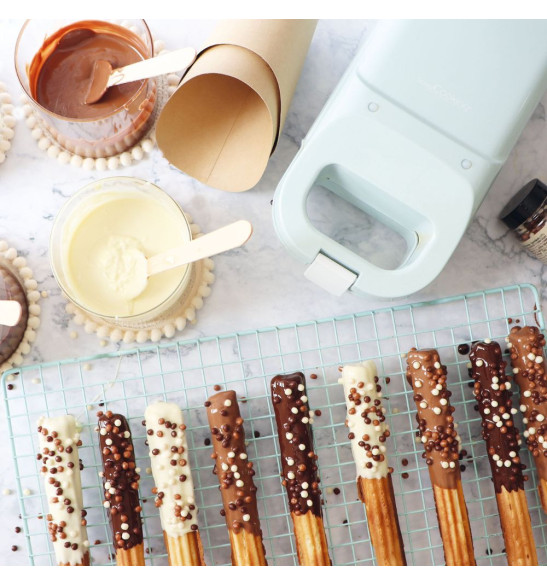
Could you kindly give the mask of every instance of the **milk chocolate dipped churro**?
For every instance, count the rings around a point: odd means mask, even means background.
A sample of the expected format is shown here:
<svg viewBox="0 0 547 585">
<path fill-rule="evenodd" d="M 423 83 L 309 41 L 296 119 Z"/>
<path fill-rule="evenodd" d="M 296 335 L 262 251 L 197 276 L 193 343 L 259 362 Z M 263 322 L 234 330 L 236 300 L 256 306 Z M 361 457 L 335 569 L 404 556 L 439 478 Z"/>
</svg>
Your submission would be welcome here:
<svg viewBox="0 0 547 585">
<path fill-rule="evenodd" d="M 275 376 L 271 381 L 271 394 L 276 419 L 281 458 L 283 484 L 286 488 L 291 516 L 293 522 L 298 560 L 300 565 L 313 566 L 330 566 L 331 562 L 329 557 L 326 537 L 322 517 L 320 488 L 310 419 L 312 415 L 309 408 L 304 375 L 301 371 L 292 374 Z"/>
<path fill-rule="evenodd" d="M 113 543 L 116 553 L 116 561 L 118 566 L 144 566 L 144 555 L 141 510 L 138 492 L 140 476 L 136 467 L 134 451 L 130 430 L 127 421 L 122 415 L 98 411 L 98 430 L 103 464 L 103 470 L 102 474 L 104 491 L 104 498 L 103 505 L 107 509 L 110 519 L 113 537 Z"/>
<path fill-rule="evenodd" d="M 86 512 L 83 507 L 83 499 L 80 472 L 82 465 L 78 455 L 78 448 L 81 444 L 79 430 L 72 414 L 50 418 L 41 416 L 38 425 L 40 448 L 37 458 L 41 466 L 40 472 L 44 479 L 49 511 L 47 515 L 48 529 L 58 565 L 69 566 L 86 566 L 90 565 L 89 544 L 86 526 Z"/>
<path fill-rule="evenodd" d="M 195 501 L 192 477 L 188 459 L 188 449 L 185 432 L 186 428 L 181 410 L 176 404 L 159 402 L 146 407 L 145 420 L 152 472 L 155 484 L 153 491 L 156 505 L 159 509 L 162 528 L 170 566 L 204 566 L 203 549 L 198 530 L 197 517 L 198 512 Z"/>
<path fill-rule="evenodd" d="M 528 449 L 533 455 L 538 475 L 538 490 L 543 509 L 547 514 L 547 376 L 545 370 L 544 354 L 545 338 L 536 326 L 514 326 L 507 339 L 507 345 L 510 350 L 511 364 L 513 371 L 513 378 L 520 389 L 520 409 L 523 414 L 523 421 L 527 429 L 523 432 Z"/>
<path fill-rule="evenodd" d="M 386 441 L 390 435 L 381 401 L 381 391 L 375 363 L 371 360 L 363 363 L 343 366 L 339 383 L 343 384 L 347 408 L 346 424 L 349 430 L 349 437 L 356 467 L 358 495 L 365 506 L 371 539 L 378 565 L 387 566 L 401 566 L 406 565 L 403 543 L 398 520 L 396 505 L 386 452 Z"/>
<path fill-rule="evenodd" d="M 513 421 L 513 415 L 517 412 L 512 405 L 510 389 L 511 385 L 505 374 L 506 363 L 502 358 L 502 352 L 498 343 L 488 339 L 474 344 L 469 356 L 471 361 L 474 392 L 482 419 L 482 435 L 486 444 L 509 565 L 538 565 L 531 523 L 524 488 L 523 467 L 519 455 L 520 435 Z"/>
<path fill-rule="evenodd" d="M 470 525 L 461 482 L 461 474 L 459 464 L 460 438 L 457 432 L 453 414 L 455 409 L 450 403 L 451 392 L 447 388 L 447 368 L 441 364 L 438 352 L 434 349 L 418 350 L 412 347 L 407 357 L 407 380 L 414 392 L 414 398 L 418 411 L 416 417 L 418 424 L 417 436 L 421 438 L 424 448 L 422 457 L 426 460 L 433 489 L 440 531 L 443 543 L 446 564 L 450 566 L 468 566 L 476 564 L 474 554 Z"/>
<path fill-rule="evenodd" d="M 221 515 L 225 516 L 232 550 L 232 564 L 239 566 L 267 566 L 257 506 L 256 489 L 253 481 L 254 471 L 252 462 L 248 460 L 245 444 L 245 434 L 235 391 L 217 392 L 205 402 L 214 450 L 212 457 L 215 461 L 214 471 L 218 478 L 223 504 Z"/>
</svg>

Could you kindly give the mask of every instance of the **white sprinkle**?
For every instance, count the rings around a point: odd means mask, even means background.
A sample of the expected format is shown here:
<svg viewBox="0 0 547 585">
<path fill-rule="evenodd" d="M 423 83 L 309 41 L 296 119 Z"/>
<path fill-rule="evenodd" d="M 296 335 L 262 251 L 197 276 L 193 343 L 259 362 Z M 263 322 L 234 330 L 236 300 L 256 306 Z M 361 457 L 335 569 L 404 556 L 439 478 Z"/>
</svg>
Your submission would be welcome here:
<svg viewBox="0 0 547 585">
<path fill-rule="evenodd" d="M 291 408 L 291 412 L 294 414 L 298 414 L 299 411 L 298 410 L 296 407 L 292 407 L 294 408 Z"/>
<path fill-rule="evenodd" d="M 506 460 L 504 463 L 505 467 L 509 467 L 511 466 L 511 462 L 510 460 Z"/>
<path fill-rule="evenodd" d="M 444 461 L 442 461 L 441 464 L 442 467 L 446 469 L 446 468 L 450 467 L 449 466 L 448 462 Z"/>
<path fill-rule="evenodd" d="M 242 487 L 244 486 L 244 482 L 241 480 L 237 480 L 236 482 L 236 486 L 238 487 Z"/>
<path fill-rule="evenodd" d="M 491 401 L 491 406 L 495 408 L 496 407 L 498 406 L 498 402 L 494 400 Z"/>
<path fill-rule="evenodd" d="M 503 423 L 504 422 L 500 421 L 496 423 L 496 427 L 500 428 L 503 427 Z"/>
<path fill-rule="evenodd" d="M 129 525 L 126 523 L 122 523 L 120 527 L 123 530 L 127 530 L 129 529 Z"/>
<path fill-rule="evenodd" d="M 26 496 L 28 496 L 32 494 L 32 491 L 29 489 L 27 488 L 23 490 L 23 494 Z"/>
<path fill-rule="evenodd" d="M 490 338 L 486 338 L 485 337 L 484 342 L 488 344 L 491 343 L 491 339 Z"/>
<path fill-rule="evenodd" d="M 107 491 L 108 490 L 112 487 L 110 482 L 107 481 L 108 482 L 105 482 L 104 487 Z"/>
<path fill-rule="evenodd" d="M 237 471 L 233 473 L 234 478 L 236 479 L 240 479 L 241 476 L 239 472 L 238 473 Z"/>
<path fill-rule="evenodd" d="M 441 368 L 441 366 L 440 362 L 436 361 L 434 364 L 434 367 L 437 369 Z"/>
<path fill-rule="evenodd" d="M 109 508 L 110 506 L 110 502 L 108 501 L 104 501 L 103 504 L 104 508 Z"/>
<path fill-rule="evenodd" d="M 513 373 L 514 374 L 518 374 L 519 372 L 519 368 L 515 367 L 515 369 L 514 367 L 512 371 Z"/>
<path fill-rule="evenodd" d="M 113 442 L 112 439 L 108 438 L 105 440 L 105 444 L 111 446 Z"/>
<path fill-rule="evenodd" d="M 476 365 L 477 367 L 481 367 L 483 364 L 484 363 L 483 360 L 479 359 L 477 360 L 476 361 Z"/>
<path fill-rule="evenodd" d="M 301 401 L 304 403 L 306 403 L 308 400 L 307 396 L 301 396 Z"/>
<path fill-rule="evenodd" d="M 436 389 L 432 389 L 431 392 L 432 395 L 435 396 L 439 395 L 439 390 L 435 388 Z"/>
<path fill-rule="evenodd" d="M 122 424 L 120 419 L 116 419 L 114 422 L 115 426 L 119 427 Z"/>
<path fill-rule="evenodd" d="M 308 507 L 312 507 L 313 505 L 313 503 L 311 499 L 308 499 L 306 503 L 307 503 Z"/>
<path fill-rule="evenodd" d="M 523 391 L 523 396 L 527 398 L 531 396 L 531 391 L 527 390 L 524 393 Z"/>
<path fill-rule="evenodd" d="M 427 402 L 423 401 L 420 403 L 420 407 L 423 409 L 427 408 Z"/>
<path fill-rule="evenodd" d="M 492 458 L 494 461 L 498 461 L 500 458 L 501 457 L 497 454 L 494 454 L 492 457 Z"/>
<path fill-rule="evenodd" d="M 543 356 L 538 356 L 535 358 L 535 362 L 538 363 L 542 363 L 544 360 Z"/>
<path fill-rule="evenodd" d="M 513 415 L 518 413 L 518 410 L 517 409 L 513 407 L 512 409 L 511 407 L 511 414 L 513 414 Z"/>
<path fill-rule="evenodd" d="M 530 427 L 528 430 L 529 434 L 532 435 L 536 434 L 536 429 L 534 427 Z"/>
<path fill-rule="evenodd" d="M 512 384 L 508 381 L 505 382 L 505 387 L 506 389 L 510 389 L 512 385 L 510 385 Z"/>
<path fill-rule="evenodd" d="M 224 401 L 224 406 L 229 407 L 233 404 L 232 403 L 231 400 L 228 399 Z"/>
<path fill-rule="evenodd" d="M 302 451 L 306 449 L 306 446 L 303 444 L 299 444 L 298 448 Z"/>
<path fill-rule="evenodd" d="M 289 441 L 293 438 L 293 434 L 289 432 L 287 434 L 286 432 L 286 437 Z"/>
<path fill-rule="evenodd" d="M 414 361 L 412 365 L 414 369 L 420 369 L 420 362 L 416 361 Z"/>
<path fill-rule="evenodd" d="M 509 454 L 509 456 L 513 458 L 514 457 L 516 457 L 516 453 L 515 451 L 511 451 Z"/>
<path fill-rule="evenodd" d="M 100 435 L 104 436 L 108 433 L 107 432 L 105 428 L 101 428 L 99 432 L 100 432 Z"/>
<path fill-rule="evenodd" d="M 438 415 L 441 414 L 442 411 L 441 408 L 437 407 L 434 407 L 433 410 L 434 413 Z"/>
<path fill-rule="evenodd" d="M 287 464 L 290 466 L 294 465 L 294 459 L 293 459 L 289 457 L 288 459 L 287 457 Z"/>
<path fill-rule="evenodd" d="M 455 462 L 450 462 L 449 467 L 451 468 L 455 468 Z"/>
<path fill-rule="evenodd" d="M 424 436 L 421 437 L 421 442 L 425 444 L 426 442 L 427 444 L 427 438 Z"/>
<path fill-rule="evenodd" d="M 495 375 L 492 379 L 493 384 L 494 383 L 498 383 L 499 382 L 499 378 L 496 376 Z"/>
<path fill-rule="evenodd" d="M 7 496 L 12 494 L 12 492 L 9 488 L 5 488 L 3 491 L 3 495 Z"/>
<path fill-rule="evenodd" d="M 244 460 L 247 459 L 247 455 L 246 453 L 242 453 L 239 455 L 240 459 Z"/>
<path fill-rule="evenodd" d="M 288 472 L 287 477 L 292 480 L 293 479 L 295 479 L 295 474 L 291 471 L 292 472 Z"/>
<path fill-rule="evenodd" d="M 235 458 L 235 453 L 232 451 L 230 451 L 227 455 L 228 458 Z"/>
<path fill-rule="evenodd" d="M 491 388 L 494 390 L 499 390 L 499 385 L 494 383 L 494 384 L 491 385 Z"/>
<path fill-rule="evenodd" d="M 239 469 L 237 467 L 236 465 L 232 465 L 230 468 L 230 471 L 235 472 Z"/>
<path fill-rule="evenodd" d="M 249 514 L 245 514 L 242 516 L 242 520 L 246 522 L 248 522 L 250 520 L 250 516 Z"/>
<path fill-rule="evenodd" d="M 540 422 L 544 420 L 545 418 L 543 414 L 539 414 L 536 416 L 536 420 Z"/>
<path fill-rule="evenodd" d="M 439 391 L 443 389 L 443 388 L 442 384 L 437 384 L 436 386 L 436 390 L 440 390 Z"/>
<path fill-rule="evenodd" d="M 222 469 L 222 470 L 226 471 L 230 468 L 229 467 L 226 463 L 222 463 L 221 467 Z"/>
<path fill-rule="evenodd" d="M 292 390 L 289 388 L 285 388 L 284 391 L 285 395 L 289 396 L 290 395 L 292 394 Z"/>
<path fill-rule="evenodd" d="M 527 356 L 528 359 L 532 361 L 536 361 L 535 360 L 536 357 L 534 353 L 530 352 Z"/>
<path fill-rule="evenodd" d="M 422 386 L 422 382 L 420 380 L 416 380 L 414 385 L 415 385 L 416 388 L 421 388 Z"/>
<path fill-rule="evenodd" d="M 102 478 L 103 476 L 104 478 L 104 473 L 103 471 L 99 471 L 98 474 L 98 476 Z"/>
<path fill-rule="evenodd" d="M 302 490 L 300 494 L 302 498 L 307 498 L 308 496 L 308 492 L 306 490 Z"/>
<path fill-rule="evenodd" d="M 302 419 L 302 423 L 307 424 L 309 422 L 309 418 L 307 417 L 303 417 Z"/>
<path fill-rule="evenodd" d="M 125 540 L 129 540 L 130 536 L 128 532 L 123 532 L 122 535 L 122 539 Z"/>
<path fill-rule="evenodd" d="M 494 415 L 492 418 L 492 419 L 494 422 L 498 422 L 500 419 L 501 418 L 497 415 Z"/>
<path fill-rule="evenodd" d="M 448 402 L 445 398 L 441 398 L 440 400 L 440 404 L 444 406 L 448 404 Z"/>
<path fill-rule="evenodd" d="M 303 392 L 305 390 L 305 386 L 303 384 L 299 384 L 297 388 L 298 388 L 299 391 Z"/>
<path fill-rule="evenodd" d="M 309 486 L 307 482 L 303 482 L 301 487 L 304 489 L 308 489 Z"/>
<path fill-rule="evenodd" d="M 527 406 L 523 404 L 524 405 L 520 405 L 520 411 L 522 412 L 526 412 L 527 408 Z"/>
<path fill-rule="evenodd" d="M 503 462 L 500 460 L 498 460 L 496 464 L 498 467 L 502 467 L 503 466 Z"/>
<path fill-rule="evenodd" d="M 502 416 L 503 419 L 506 420 L 510 419 L 510 414 L 508 413 L 504 413 Z"/>
</svg>

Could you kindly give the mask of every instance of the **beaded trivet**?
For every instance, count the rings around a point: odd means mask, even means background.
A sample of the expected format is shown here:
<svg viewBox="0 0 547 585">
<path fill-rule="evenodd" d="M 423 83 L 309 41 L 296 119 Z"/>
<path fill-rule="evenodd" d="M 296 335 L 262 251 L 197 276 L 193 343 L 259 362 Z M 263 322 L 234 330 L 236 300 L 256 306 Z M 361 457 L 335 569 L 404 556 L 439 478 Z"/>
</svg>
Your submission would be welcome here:
<svg viewBox="0 0 547 585">
<path fill-rule="evenodd" d="M 194 273 L 189 288 L 184 294 L 180 306 L 173 309 L 169 316 L 157 322 L 154 327 L 142 329 L 138 328 L 118 327 L 112 324 L 86 312 L 69 301 L 66 306 L 66 311 L 73 316 L 73 320 L 76 325 L 83 325 L 86 332 L 95 333 L 101 339 L 110 339 L 113 343 L 122 341 L 128 343 L 136 342 L 141 343 L 149 341 L 158 342 L 162 337 L 171 338 L 186 327 L 187 323 L 196 324 L 196 311 L 202 308 L 205 298 L 210 295 L 210 287 L 214 280 L 214 263 L 209 257 L 193 263 Z M 190 225 L 193 239 L 202 235 L 198 226 L 193 224 L 190 216 L 185 214 L 187 220 Z"/>
<path fill-rule="evenodd" d="M 0 366 L 0 374 L 13 367 L 21 365 L 25 356 L 30 352 L 32 342 L 34 342 L 36 337 L 36 330 L 40 323 L 40 307 L 38 304 L 40 297 L 40 293 L 37 289 L 38 285 L 34 279 L 32 270 L 27 265 L 26 259 L 18 255 L 16 250 L 10 247 L 6 241 L 0 239 L 0 255 L 15 274 L 18 274 L 23 284 L 27 298 L 28 306 L 28 317 L 27 326 L 23 337 L 19 345 L 12 355 L 4 362 Z"/>
<path fill-rule="evenodd" d="M 47 129 L 43 121 L 32 106 L 27 96 L 23 94 L 21 98 L 27 127 L 31 130 L 31 134 L 40 150 L 47 152 L 48 156 L 56 159 L 62 164 L 70 164 L 75 167 L 80 167 L 86 170 L 115 170 L 121 167 L 127 167 L 143 159 L 144 156 L 153 150 L 155 143 L 155 122 L 145 136 L 125 152 L 108 157 L 93 158 L 80 156 L 63 148 Z M 178 86 L 180 77 L 174 73 L 157 78 L 157 102 L 154 110 L 158 113 Z M 154 41 L 154 54 L 158 56 L 166 52 L 163 41 Z"/>
<path fill-rule="evenodd" d="M 16 120 L 13 114 L 14 107 L 10 96 L 7 92 L 5 84 L 0 81 L 0 164 L 5 161 L 7 151 L 11 148 L 11 140 L 13 139 Z"/>
</svg>

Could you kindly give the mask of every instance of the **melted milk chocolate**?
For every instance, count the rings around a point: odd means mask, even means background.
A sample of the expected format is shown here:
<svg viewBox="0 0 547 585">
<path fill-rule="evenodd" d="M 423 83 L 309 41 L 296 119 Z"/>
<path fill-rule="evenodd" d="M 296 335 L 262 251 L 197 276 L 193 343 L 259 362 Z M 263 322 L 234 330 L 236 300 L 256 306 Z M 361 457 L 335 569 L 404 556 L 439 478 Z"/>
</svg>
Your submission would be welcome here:
<svg viewBox="0 0 547 585">
<path fill-rule="evenodd" d="M 113 24 L 99 21 L 82 21 L 64 28 L 47 38 L 39 52 L 35 56 L 29 69 L 29 84 L 33 98 L 47 110 L 61 116 L 76 119 L 91 119 L 109 115 L 125 104 L 137 93 L 143 82 L 139 81 L 123 84 L 109 88 L 101 100 L 93 104 L 84 103 L 90 87 L 95 61 L 100 60 L 108 61 L 114 69 L 142 60 L 146 50 L 139 37 L 127 29 Z"/>
<path fill-rule="evenodd" d="M 431 480 L 434 485 L 448 489 L 455 489 L 460 478 L 459 455 L 459 437 L 455 429 L 453 413 L 455 408 L 450 405 L 451 392 L 447 389 L 446 378 L 446 367 L 441 364 L 437 351 L 433 349 L 417 350 L 413 348 L 408 354 L 407 361 L 407 380 L 414 390 L 414 398 L 418 411 L 416 418 L 419 426 L 417 434 L 421 439 L 425 450 L 423 456 L 428 464 Z"/>
<path fill-rule="evenodd" d="M 477 401 L 482 419 L 482 436 L 486 443 L 495 491 L 499 494 L 503 486 L 507 491 L 523 489 L 522 466 L 519 455 L 519 434 L 513 422 L 513 415 L 516 411 L 512 406 L 510 386 L 505 374 L 506 362 L 502 360 L 502 353 L 499 344 L 490 340 L 475 343 L 469 356 L 472 366 L 472 376 L 475 382 L 474 387 L 474 394 Z"/>
<path fill-rule="evenodd" d="M 243 529 L 254 534 L 261 535 L 261 531 L 256 499 L 256 488 L 253 481 L 254 471 L 252 462 L 248 461 L 245 445 L 245 435 L 235 391 L 224 391 L 209 397 L 205 404 L 212 437 L 214 451 L 215 467 L 214 472 L 218 477 L 224 508 L 224 512 L 228 529 L 232 530 L 237 533 Z"/>
<path fill-rule="evenodd" d="M 281 457 L 283 483 L 287 491 L 291 513 L 298 515 L 311 511 L 316 516 L 321 516 L 321 494 L 317 472 L 316 456 L 314 450 L 309 408 L 306 392 L 304 374 L 300 372 L 287 375 L 277 375 L 271 381 L 272 400 L 276 418 Z"/>
</svg>

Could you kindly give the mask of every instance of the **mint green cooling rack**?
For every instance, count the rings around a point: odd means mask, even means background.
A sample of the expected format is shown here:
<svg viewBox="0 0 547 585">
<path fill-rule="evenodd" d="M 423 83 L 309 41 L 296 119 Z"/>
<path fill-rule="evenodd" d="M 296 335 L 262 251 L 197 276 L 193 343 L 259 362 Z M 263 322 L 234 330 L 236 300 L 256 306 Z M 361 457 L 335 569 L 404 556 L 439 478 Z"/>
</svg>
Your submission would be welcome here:
<svg viewBox="0 0 547 585">
<path fill-rule="evenodd" d="M 415 414 L 412 396 L 404 380 L 404 354 L 411 347 L 437 347 L 447 370 L 465 455 L 461 461 L 463 486 L 470 517 L 478 565 L 506 564 L 503 540 L 478 416 L 469 384 L 466 356 L 458 353 L 458 345 L 489 336 L 503 344 L 512 323 L 544 325 L 537 292 L 531 285 L 516 285 L 439 300 L 328 319 L 110 353 L 87 358 L 26 366 L 6 372 L 2 380 L 10 439 L 15 464 L 17 488 L 30 563 L 36 565 L 56 564 L 46 529 L 47 506 L 35 456 L 38 448 L 36 422 L 40 415 L 74 414 L 83 424 L 81 458 L 85 467 L 82 477 L 93 565 L 114 564 L 110 532 L 103 505 L 99 476 L 100 456 L 94 429 L 97 410 L 106 408 L 126 415 L 130 423 L 142 477 L 141 488 L 147 565 L 163 565 L 168 563 L 159 519 L 151 494 L 152 482 L 142 420 L 147 403 L 161 399 L 177 402 L 184 411 L 206 561 L 210 565 L 230 564 L 230 551 L 216 478 L 212 473 L 211 447 L 205 444 L 209 434 L 203 403 L 215 384 L 238 391 L 247 434 L 249 457 L 255 462 L 260 514 L 268 561 L 272 566 L 297 564 L 287 501 L 279 479 L 279 457 L 273 414 L 269 398 L 269 381 L 275 374 L 300 370 L 307 375 L 310 406 L 319 411 L 314 426 L 324 499 L 324 516 L 331 557 L 335 565 L 366 565 L 375 563 L 364 511 L 355 488 L 355 469 L 347 438 L 344 397 L 338 381 L 338 365 L 375 358 L 380 372 L 392 434 L 388 448 L 400 523 L 409 565 L 443 565 L 444 559 L 433 499 L 421 447 L 415 440 Z M 531 469 L 526 487 L 540 564 L 547 564 L 546 518 L 538 502 L 535 475 L 527 450 L 521 450 L 524 461 Z"/>
</svg>

